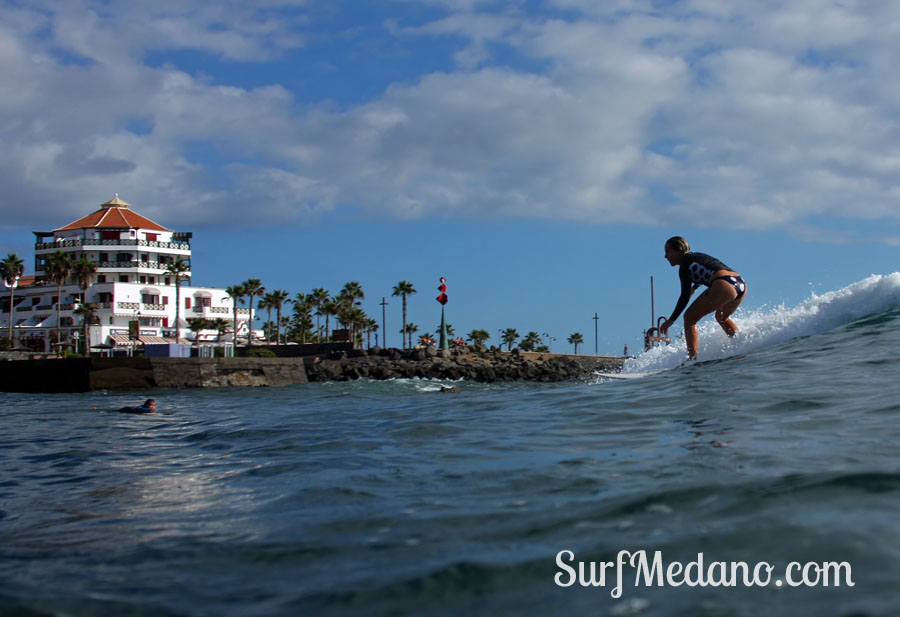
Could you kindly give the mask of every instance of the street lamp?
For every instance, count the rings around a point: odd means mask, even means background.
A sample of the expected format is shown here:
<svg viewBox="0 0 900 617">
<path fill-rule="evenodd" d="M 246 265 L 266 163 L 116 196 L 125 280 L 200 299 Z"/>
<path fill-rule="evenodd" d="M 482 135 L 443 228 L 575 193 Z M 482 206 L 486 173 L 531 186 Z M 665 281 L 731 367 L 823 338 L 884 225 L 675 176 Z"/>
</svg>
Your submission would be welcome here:
<svg viewBox="0 0 900 617">
<path fill-rule="evenodd" d="M 13 332 L 14 316 L 14 291 L 10 292 L 9 313 L 9 336 L 11 348 L 15 348 L 15 344 Z M 17 288 L 19 278 L 19 275 L 15 275 L 11 281 L 4 279 L 4 284 L 8 289 L 13 290 Z"/>
<path fill-rule="evenodd" d="M 556 338 L 551 336 L 550 334 L 545 332 L 546 333 L 542 333 L 542 336 L 546 338 L 549 342 L 547 346 L 549 351 L 550 349 L 552 353 L 552 342 L 555 342 Z"/>
</svg>

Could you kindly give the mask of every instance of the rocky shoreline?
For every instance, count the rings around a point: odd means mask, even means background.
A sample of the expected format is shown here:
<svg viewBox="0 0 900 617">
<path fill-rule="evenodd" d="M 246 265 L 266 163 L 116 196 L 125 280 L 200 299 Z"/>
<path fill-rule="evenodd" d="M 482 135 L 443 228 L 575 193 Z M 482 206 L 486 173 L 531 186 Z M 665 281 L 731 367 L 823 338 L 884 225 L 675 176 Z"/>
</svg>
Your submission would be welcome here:
<svg viewBox="0 0 900 617">
<path fill-rule="evenodd" d="M 305 364 L 308 381 L 313 382 L 365 379 L 381 380 L 399 378 L 415 378 L 477 381 L 486 383 L 520 381 L 551 382 L 588 378 L 596 371 L 616 372 L 620 370 L 625 358 L 604 356 L 582 356 L 523 352 L 518 349 L 507 352 L 479 347 L 456 350 L 439 350 L 431 347 L 408 350 L 373 348 L 366 350 L 349 350 L 306 359 Z"/>
</svg>

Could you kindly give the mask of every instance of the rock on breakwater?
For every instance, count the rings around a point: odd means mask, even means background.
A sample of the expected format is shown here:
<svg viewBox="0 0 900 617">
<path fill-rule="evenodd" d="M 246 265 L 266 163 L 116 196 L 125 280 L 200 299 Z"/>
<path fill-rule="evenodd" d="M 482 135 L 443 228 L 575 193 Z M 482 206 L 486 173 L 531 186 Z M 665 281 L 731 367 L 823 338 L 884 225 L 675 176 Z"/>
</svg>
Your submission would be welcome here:
<svg viewBox="0 0 900 617">
<path fill-rule="evenodd" d="M 510 352 L 480 348 L 460 350 L 440 350 L 430 347 L 410 350 L 384 349 L 375 347 L 369 350 L 354 350 L 306 359 L 306 370 L 309 381 L 344 381 L 358 379 L 424 378 L 457 380 L 462 379 L 481 382 L 520 381 L 555 382 L 588 377 L 595 371 L 619 371 L 625 359 L 619 357 L 529 353 L 516 349 Z"/>
</svg>

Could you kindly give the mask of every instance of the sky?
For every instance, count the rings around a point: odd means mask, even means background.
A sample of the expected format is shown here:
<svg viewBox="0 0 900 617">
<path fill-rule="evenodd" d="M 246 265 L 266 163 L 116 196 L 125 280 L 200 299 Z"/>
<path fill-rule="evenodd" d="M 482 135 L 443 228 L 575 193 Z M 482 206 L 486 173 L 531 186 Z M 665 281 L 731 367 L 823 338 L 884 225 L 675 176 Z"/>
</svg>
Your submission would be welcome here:
<svg viewBox="0 0 900 617">
<path fill-rule="evenodd" d="M 0 255 L 16 252 L 33 272 L 34 230 L 54 229 L 89 213 L 117 194 L 141 214 L 177 231 L 193 231 L 193 285 L 225 287 L 253 277 L 292 294 L 323 287 L 336 294 L 347 281 L 358 281 L 366 294 L 362 307 L 381 324 L 385 297 L 387 344 L 399 347 L 401 301 L 390 292 L 403 279 L 419 291 L 409 299 L 409 320 L 432 333 L 440 322 L 439 277 L 448 279 L 447 319 L 459 335 L 477 328 L 496 334 L 506 328 L 543 333 L 553 351 L 572 351 L 565 339 L 579 331 L 586 341 L 580 352 L 610 354 L 639 350 L 643 330 L 651 325 L 650 279 L 654 280 L 656 316 L 669 314 L 678 296 L 677 274 L 662 257 L 664 240 L 676 234 L 743 274 L 750 287 L 742 311 L 789 305 L 869 276 L 894 272 L 900 239 L 900 3 L 885 1 L 586 0 L 0 0 Z"/>
</svg>

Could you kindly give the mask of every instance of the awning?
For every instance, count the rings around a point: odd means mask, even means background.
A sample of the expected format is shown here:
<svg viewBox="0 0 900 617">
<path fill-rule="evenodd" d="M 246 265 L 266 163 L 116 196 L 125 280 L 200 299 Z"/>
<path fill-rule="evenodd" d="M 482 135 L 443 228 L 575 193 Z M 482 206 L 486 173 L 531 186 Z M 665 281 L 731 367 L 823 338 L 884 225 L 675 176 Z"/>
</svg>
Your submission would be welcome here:
<svg viewBox="0 0 900 617">
<path fill-rule="evenodd" d="M 128 335 L 109 335 L 108 338 L 112 340 L 115 345 L 126 345 L 143 344 L 140 340 L 134 341 L 131 340 Z"/>
<path fill-rule="evenodd" d="M 143 344 L 169 344 L 175 341 L 161 337 L 155 336 L 141 336 L 140 339 Z"/>
</svg>

